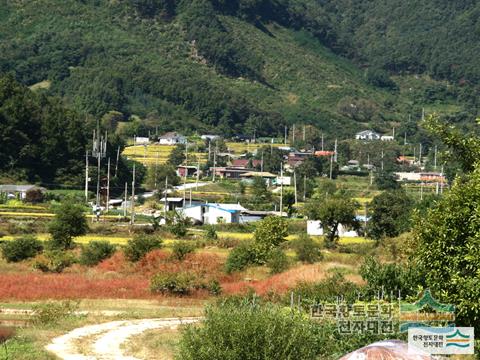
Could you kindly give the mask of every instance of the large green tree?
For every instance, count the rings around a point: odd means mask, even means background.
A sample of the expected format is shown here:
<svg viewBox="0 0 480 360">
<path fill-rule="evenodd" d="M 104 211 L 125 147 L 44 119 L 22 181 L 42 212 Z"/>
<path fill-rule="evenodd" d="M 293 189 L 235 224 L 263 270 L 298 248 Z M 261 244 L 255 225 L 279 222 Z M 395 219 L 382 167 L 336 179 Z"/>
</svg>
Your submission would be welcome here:
<svg viewBox="0 0 480 360">
<path fill-rule="evenodd" d="M 47 183 L 59 182 L 66 183 L 79 183 L 83 168 L 87 139 L 84 120 L 77 114 L 64 108 L 59 101 L 42 95 L 38 95 L 18 83 L 10 76 L 0 77 L 0 137 L 2 145 L 0 152 L 0 172 L 6 173 L 15 178 L 22 178 L 29 181 L 43 181 Z"/>
<path fill-rule="evenodd" d="M 74 246 L 73 239 L 74 237 L 84 235 L 88 229 L 87 221 L 82 207 L 70 202 L 63 202 L 55 211 L 55 216 L 48 226 L 49 231 L 51 235 L 50 246 L 53 248 L 61 250 L 72 248 Z"/>
<path fill-rule="evenodd" d="M 413 202 L 409 197 L 404 190 L 397 190 L 393 191 L 387 191 L 375 196 L 373 200 L 368 206 L 370 219 L 368 225 L 368 236 L 374 239 L 379 240 L 385 237 L 394 237 L 409 229 L 410 225 L 410 218 Z"/>
<path fill-rule="evenodd" d="M 480 218 L 480 168 L 478 168 L 465 179 L 457 179 L 452 188 L 435 207 L 428 211 L 427 215 L 416 219 L 416 225 L 414 229 L 415 246 L 413 255 L 417 265 L 421 267 L 428 287 L 432 290 L 433 294 L 443 302 L 457 305 L 457 325 L 475 326 L 477 331 L 480 330 Z"/>
<path fill-rule="evenodd" d="M 269 253 L 270 252 L 284 242 L 288 234 L 288 226 L 284 218 L 273 216 L 269 216 L 257 224 L 254 234 L 254 246 L 256 253 L 257 261 L 261 263 L 265 262 Z"/>
<path fill-rule="evenodd" d="M 313 200 L 306 205 L 306 213 L 309 219 L 320 221 L 324 231 L 325 241 L 327 247 L 331 248 L 336 246 L 339 239 L 338 230 L 340 225 L 345 226 L 343 227 L 357 229 L 359 224 L 356 218 L 356 209 L 358 208 L 358 204 L 354 200 L 339 196 L 331 196 L 324 200 Z"/>
</svg>

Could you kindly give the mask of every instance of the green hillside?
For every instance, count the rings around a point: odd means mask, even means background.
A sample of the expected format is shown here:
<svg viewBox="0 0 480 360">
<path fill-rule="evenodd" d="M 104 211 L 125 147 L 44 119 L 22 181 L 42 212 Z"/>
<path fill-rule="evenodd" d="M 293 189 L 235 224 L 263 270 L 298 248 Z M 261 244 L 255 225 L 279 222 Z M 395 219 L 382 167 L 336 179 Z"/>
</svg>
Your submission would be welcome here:
<svg viewBox="0 0 480 360">
<path fill-rule="evenodd" d="M 393 123 L 403 122 L 410 114 L 417 119 L 425 103 L 434 110 L 438 104 L 428 96 L 432 91 L 440 98 L 443 107 L 458 113 L 464 111 L 457 91 L 433 79 L 426 88 L 422 82 L 411 91 L 405 91 L 404 85 L 411 87 L 412 82 L 401 80 L 395 84 L 383 70 L 382 51 L 364 51 L 354 40 L 350 43 L 345 39 L 361 35 L 345 30 L 353 27 L 347 11 L 343 22 L 339 18 L 342 9 L 324 1 L 298 0 L 294 1 L 276 0 L 237 1 L 205 0 L 134 0 L 118 1 L 96 0 L 44 0 L 20 1 L 0 0 L 0 72 L 13 73 L 17 80 L 39 91 L 63 97 L 67 105 L 81 112 L 100 117 L 112 110 L 122 112 L 125 121 L 134 114 L 143 120 L 131 122 L 123 131 L 127 134 L 146 134 L 149 129 L 196 131 L 210 131 L 230 135 L 236 133 L 252 134 L 255 128 L 258 135 L 283 135 L 284 125 L 311 124 L 326 132 L 341 137 L 350 137 L 356 130 L 372 127 L 380 131 L 388 131 Z M 374 71 L 358 68 L 359 60 L 370 56 L 376 59 Z M 344 2 L 345 9 L 353 11 L 357 6 Z M 357 64 L 340 56 L 350 56 Z M 369 9 L 361 8 L 364 17 Z"/>
</svg>

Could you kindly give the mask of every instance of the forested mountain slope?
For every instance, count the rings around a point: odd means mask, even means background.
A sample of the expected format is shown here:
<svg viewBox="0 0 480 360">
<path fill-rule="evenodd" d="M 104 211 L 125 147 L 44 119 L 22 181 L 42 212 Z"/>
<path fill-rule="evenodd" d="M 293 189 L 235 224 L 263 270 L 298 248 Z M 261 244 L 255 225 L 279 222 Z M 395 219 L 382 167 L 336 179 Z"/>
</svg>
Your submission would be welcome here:
<svg viewBox="0 0 480 360">
<path fill-rule="evenodd" d="M 422 36 L 415 36 L 421 25 L 408 32 L 403 31 L 419 16 L 418 5 L 412 8 L 410 18 L 407 5 L 393 1 L 273 0 L 63 0 L 38 0 L 26 1 L 0 0 L 0 72 L 11 73 L 22 83 L 42 87 L 47 94 L 62 96 L 69 107 L 99 117 L 112 110 L 120 111 L 127 117 L 134 114 L 147 119 L 131 131 L 146 132 L 149 128 L 213 131 L 223 134 L 240 133 L 266 135 L 282 134 L 284 125 L 308 123 L 341 137 L 351 136 L 354 131 L 367 127 L 387 131 L 393 122 L 401 122 L 411 114 L 417 117 L 424 102 L 437 101 L 456 103 L 454 112 L 472 112 L 476 99 L 471 88 L 465 95 L 462 88 L 431 80 L 410 92 L 399 89 L 384 70 L 406 73 L 426 72 L 433 76 L 457 82 L 461 79 L 474 89 L 478 67 L 467 51 L 473 51 L 479 43 L 466 46 L 471 38 L 461 26 L 449 37 L 434 33 L 436 39 L 449 41 L 454 37 L 458 46 L 442 58 L 432 51 L 425 31 Z M 437 17 L 431 16 L 424 28 L 441 29 L 445 19 L 452 19 L 452 27 L 462 19 L 462 9 L 453 9 L 449 1 L 428 0 L 425 9 L 435 5 L 441 9 Z M 446 60 L 450 56 L 454 71 L 444 72 L 432 60 Z M 475 9 L 473 3 L 463 9 L 469 20 Z M 412 82 L 399 81 L 410 89 Z M 466 63 L 457 61 L 462 56 Z"/>
</svg>

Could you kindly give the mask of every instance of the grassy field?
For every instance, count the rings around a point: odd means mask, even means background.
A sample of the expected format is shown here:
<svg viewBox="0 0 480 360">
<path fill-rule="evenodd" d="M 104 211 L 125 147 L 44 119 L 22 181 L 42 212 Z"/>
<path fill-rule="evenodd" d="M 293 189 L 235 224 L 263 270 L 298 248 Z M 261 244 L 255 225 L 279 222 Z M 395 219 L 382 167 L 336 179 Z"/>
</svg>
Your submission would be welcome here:
<svg viewBox="0 0 480 360">
<path fill-rule="evenodd" d="M 23 326 L 17 328 L 15 338 L 8 340 L 6 346 L 8 353 L 7 358 L 3 346 L 0 350 L 0 360 L 51 360 L 58 359 L 43 348 L 50 342 L 52 338 L 63 334 L 75 328 L 83 326 L 111 321 L 147 318 L 161 318 L 201 316 L 206 301 L 201 300 L 176 298 L 178 299 L 138 300 L 126 300 L 118 301 L 118 299 L 86 300 L 79 301 L 77 309 L 83 315 L 72 315 L 64 316 L 60 314 L 50 322 L 43 321 L 39 322 L 30 316 Z M 36 306 L 46 306 L 47 303 L 37 302 L 4 302 L 0 304 L 0 309 L 31 309 Z M 110 312 L 114 315 L 107 315 L 105 311 Z M 148 348 L 152 347 L 149 342 Z M 53 318 L 56 313 L 52 313 Z M 132 341 L 132 346 L 136 343 Z M 0 316 L 0 324 L 2 319 Z"/>
</svg>

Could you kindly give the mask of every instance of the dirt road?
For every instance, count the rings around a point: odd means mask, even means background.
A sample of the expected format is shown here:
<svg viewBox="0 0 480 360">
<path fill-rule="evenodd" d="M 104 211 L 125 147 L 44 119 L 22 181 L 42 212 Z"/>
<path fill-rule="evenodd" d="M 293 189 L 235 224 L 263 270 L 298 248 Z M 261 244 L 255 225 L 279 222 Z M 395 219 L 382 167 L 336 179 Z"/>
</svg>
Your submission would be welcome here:
<svg viewBox="0 0 480 360">
<path fill-rule="evenodd" d="M 62 336 L 53 339 L 46 349 L 62 359 L 67 360 L 140 360 L 134 357 L 124 355 L 121 348 L 122 344 L 128 341 L 131 336 L 138 335 L 148 330 L 166 328 L 175 328 L 181 325 L 197 322 L 199 318 L 169 318 L 167 319 L 151 319 L 115 321 L 78 328 Z"/>
</svg>

